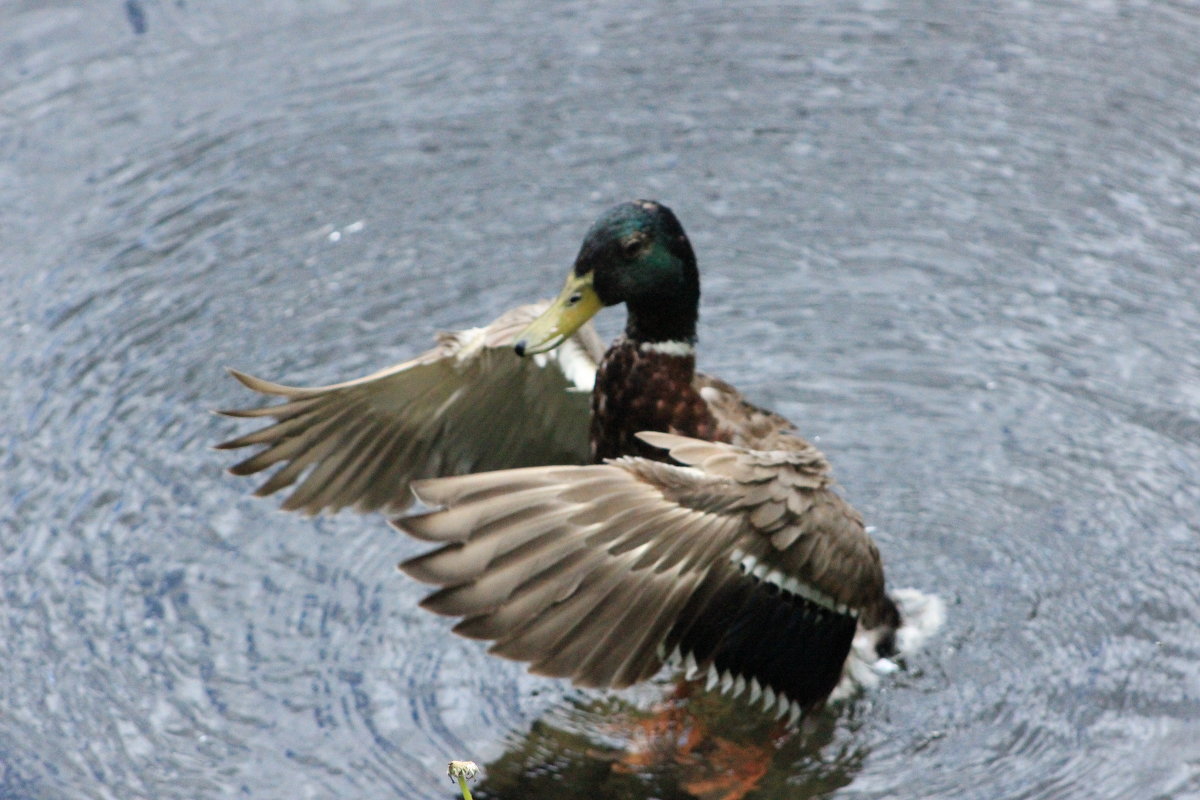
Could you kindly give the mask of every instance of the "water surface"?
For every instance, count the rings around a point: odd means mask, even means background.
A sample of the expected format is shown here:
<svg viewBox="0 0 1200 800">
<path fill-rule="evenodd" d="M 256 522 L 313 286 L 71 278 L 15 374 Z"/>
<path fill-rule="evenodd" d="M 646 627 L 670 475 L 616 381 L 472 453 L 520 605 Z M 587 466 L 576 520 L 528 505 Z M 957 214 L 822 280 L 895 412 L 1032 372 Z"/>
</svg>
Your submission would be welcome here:
<svg viewBox="0 0 1200 800">
<path fill-rule="evenodd" d="M 702 268 L 701 365 L 794 419 L 829 455 L 846 493 L 874 526 L 893 583 L 939 592 L 951 606 L 943 635 L 879 690 L 831 709 L 808 740 L 782 742 L 749 797 L 1200 798 L 1200 146 L 1200 10 L 1189 2 L 811 3 L 796 7 L 615 3 L 418 4 L 117 0 L 87 3 L 8 3 L 0 13 L 0 631 L 0 798 L 453 797 L 442 767 L 452 757 L 490 764 L 481 797 L 683 797 L 704 793 L 680 760 L 632 765 L 622 719 L 636 727 L 664 687 L 612 694 L 579 692 L 487 656 L 415 606 L 422 592 L 393 568 L 420 548 L 373 517 L 289 517 L 223 472 L 229 458 L 207 448 L 238 428 L 206 411 L 247 402 L 224 365 L 299 383 L 347 379 L 423 350 L 435 330 L 481 323 L 511 305 L 555 292 L 589 222 L 612 202 L 647 195 L 673 206 L 694 240 Z"/>
</svg>

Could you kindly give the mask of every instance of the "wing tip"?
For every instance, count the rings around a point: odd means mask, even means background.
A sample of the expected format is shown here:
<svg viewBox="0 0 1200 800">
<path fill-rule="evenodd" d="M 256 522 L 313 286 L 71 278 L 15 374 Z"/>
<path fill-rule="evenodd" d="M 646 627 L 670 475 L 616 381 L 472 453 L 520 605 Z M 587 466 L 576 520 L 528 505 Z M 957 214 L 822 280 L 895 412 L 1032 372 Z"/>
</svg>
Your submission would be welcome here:
<svg viewBox="0 0 1200 800">
<path fill-rule="evenodd" d="M 427 562 L 434 557 L 439 555 L 448 547 L 452 547 L 456 545 L 449 545 L 397 562 L 396 569 L 408 577 L 425 584 L 442 587 L 432 592 L 418 602 L 420 608 L 447 616 L 447 612 L 440 611 L 437 606 L 438 599 L 448 588 L 438 572 L 427 567 Z"/>
<path fill-rule="evenodd" d="M 225 369 L 228 374 L 248 389 L 263 394 L 293 398 L 296 393 L 293 388 L 274 383 L 226 365 Z M 237 408 L 215 409 L 210 412 L 215 415 L 236 418 L 251 418 L 270 413 L 270 407 L 256 407 L 254 408 Z"/>
<path fill-rule="evenodd" d="M 225 366 L 226 373 L 248 388 L 256 390 L 256 385 L 264 381 L 254 376 L 230 366 Z"/>
<path fill-rule="evenodd" d="M 239 477 L 246 477 L 260 472 L 266 466 L 260 466 L 250 463 L 253 459 L 249 459 L 226 468 L 226 473 Z M 262 493 L 262 486 L 254 492 L 254 496 L 266 496 L 270 492 Z"/>
<path fill-rule="evenodd" d="M 254 443 L 245 441 L 246 436 L 239 436 L 209 446 L 211 450 L 228 450 L 237 449 L 249 446 Z M 228 416 L 234 416 L 227 411 L 214 411 L 213 414 L 220 414 Z"/>
<path fill-rule="evenodd" d="M 388 523 L 400 531 L 419 540 L 433 542 L 446 541 L 445 533 L 436 524 L 440 511 L 436 510 L 430 512 L 394 517 Z M 417 559 L 411 559 L 401 564 L 408 564 Z"/>
<path fill-rule="evenodd" d="M 238 418 L 250 418 L 258 415 L 258 409 L 216 409 L 211 411 L 212 414 L 225 417 Z"/>
<path fill-rule="evenodd" d="M 703 445 L 708 446 L 721 445 L 725 443 L 704 440 L 682 435 L 657 431 L 642 431 L 634 434 L 645 443 L 667 450 L 692 445 Z"/>
<path fill-rule="evenodd" d="M 397 564 L 397 570 L 417 581 L 428 584 L 438 584 L 432 573 L 424 568 L 424 562 L 431 556 L 441 550 L 439 549 L 403 560 Z M 419 604 L 423 608 L 427 608 L 426 604 L 430 599 L 431 595 L 423 599 Z"/>
<path fill-rule="evenodd" d="M 225 366 L 227 373 L 247 388 L 258 393 L 295 399 L 312 394 L 314 390 L 281 384 L 255 376 L 232 367 Z"/>
<path fill-rule="evenodd" d="M 637 438 L 649 445 L 666 451 L 678 462 L 689 465 L 694 465 L 706 455 L 712 453 L 714 448 L 726 449 L 730 446 L 721 442 L 708 441 L 666 432 L 652 431 L 642 431 L 635 434 Z"/>
</svg>

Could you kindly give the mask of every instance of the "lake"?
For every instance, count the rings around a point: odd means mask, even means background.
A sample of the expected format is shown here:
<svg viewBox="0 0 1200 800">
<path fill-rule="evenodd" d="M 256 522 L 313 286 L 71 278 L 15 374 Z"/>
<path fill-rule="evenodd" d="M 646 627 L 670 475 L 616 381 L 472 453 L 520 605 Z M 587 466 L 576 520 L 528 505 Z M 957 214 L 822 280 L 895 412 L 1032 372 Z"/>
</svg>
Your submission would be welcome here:
<svg viewBox="0 0 1200 800">
<path fill-rule="evenodd" d="M 457 797 L 444 763 L 469 757 L 485 767 L 477 797 L 1200 798 L 1200 6 L 1190 2 L 811 2 L 802 4 L 465 2 L 99 0 L 7 3 L 0 10 L 0 654 L 0 798 Z M 940 594 L 949 612 L 940 636 L 877 689 L 826 710 L 809 736 L 773 742 L 725 720 L 729 741 L 757 737 L 763 769 L 736 785 L 696 778 L 697 759 L 644 757 L 635 737 L 672 681 L 606 694 L 530 676 L 416 607 L 425 590 L 394 568 L 423 548 L 375 516 L 289 516 L 224 471 L 233 460 L 210 446 L 247 428 L 208 412 L 252 402 L 225 366 L 298 385 L 345 381 L 424 351 L 436 330 L 480 325 L 511 306 L 556 293 L 590 222 L 613 202 L 654 197 L 675 209 L 696 247 L 703 283 L 699 365 L 788 417 L 829 456 L 843 491 L 873 526 L 892 584 Z M 600 317 L 606 337 L 620 330 L 620 312 Z"/>
</svg>

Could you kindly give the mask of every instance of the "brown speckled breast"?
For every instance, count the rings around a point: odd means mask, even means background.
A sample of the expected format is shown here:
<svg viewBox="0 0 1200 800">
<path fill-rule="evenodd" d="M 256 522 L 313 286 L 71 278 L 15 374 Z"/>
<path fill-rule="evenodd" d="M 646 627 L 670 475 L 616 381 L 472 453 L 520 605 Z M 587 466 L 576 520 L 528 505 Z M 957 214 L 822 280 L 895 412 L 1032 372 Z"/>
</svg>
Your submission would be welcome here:
<svg viewBox="0 0 1200 800">
<path fill-rule="evenodd" d="M 707 404 L 694 387 L 695 355 L 671 355 L 639 349 L 637 343 L 621 337 L 610 347 L 599 366 L 592 396 L 592 412 L 590 434 L 593 461 L 598 463 L 606 459 L 634 455 L 671 463 L 665 451 L 649 446 L 634 436 L 639 431 L 663 431 L 713 441 L 728 441 L 730 436 L 719 427 Z"/>
</svg>

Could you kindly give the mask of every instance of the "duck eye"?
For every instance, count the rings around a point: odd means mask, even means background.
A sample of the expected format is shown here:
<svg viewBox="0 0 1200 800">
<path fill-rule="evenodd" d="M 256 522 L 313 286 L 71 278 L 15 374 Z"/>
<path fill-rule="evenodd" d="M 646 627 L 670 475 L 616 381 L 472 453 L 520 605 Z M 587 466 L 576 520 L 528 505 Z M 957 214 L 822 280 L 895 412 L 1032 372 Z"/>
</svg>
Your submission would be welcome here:
<svg viewBox="0 0 1200 800">
<path fill-rule="evenodd" d="M 628 258 L 632 258 L 638 255 L 642 249 L 645 241 L 644 237 L 635 235 L 630 237 L 623 241 L 621 246 L 623 255 Z"/>
<path fill-rule="evenodd" d="M 582 293 L 579 292 L 575 292 L 568 297 L 566 304 L 568 307 L 573 306 L 579 303 L 582 299 Z"/>
</svg>

